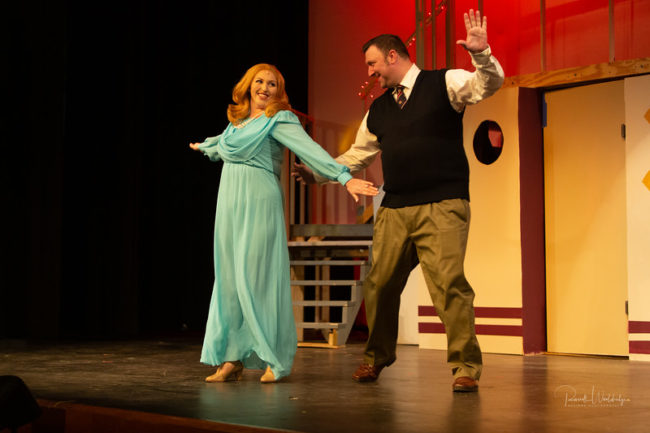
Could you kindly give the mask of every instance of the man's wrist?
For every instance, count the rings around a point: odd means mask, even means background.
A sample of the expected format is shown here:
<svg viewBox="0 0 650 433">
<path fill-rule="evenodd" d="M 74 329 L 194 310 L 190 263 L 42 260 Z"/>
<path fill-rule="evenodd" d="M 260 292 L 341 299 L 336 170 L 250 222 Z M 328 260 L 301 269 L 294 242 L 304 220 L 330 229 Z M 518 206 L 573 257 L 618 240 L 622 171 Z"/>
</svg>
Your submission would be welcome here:
<svg viewBox="0 0 650 433">
<path fill-rule="evenodd" d="M 470 54 L 474 62 L 474 63 L 481 64 L 487 64 L 491 55 L 491 50 L 489 44 L 485 49 L 479 52 L 475 52 L 469 51 Z"/>
</svg>

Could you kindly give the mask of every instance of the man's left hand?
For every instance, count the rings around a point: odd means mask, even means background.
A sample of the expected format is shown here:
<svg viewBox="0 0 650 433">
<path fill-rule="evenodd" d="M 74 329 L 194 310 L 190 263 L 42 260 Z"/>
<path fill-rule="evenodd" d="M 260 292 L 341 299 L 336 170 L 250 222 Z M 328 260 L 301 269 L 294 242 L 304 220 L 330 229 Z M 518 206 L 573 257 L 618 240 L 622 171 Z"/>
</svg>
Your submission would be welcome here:
<svg viewBox="0 0 650 433">
<path fill-rule="evenodd" d="M 464 18 L 467 34 L 466 40 L 458 40 L 457 44 L 462 45 L 467 50 L 473 53 L 478 53 L 483 51 L 488 47 L 487 38 L 487 20 L 485 16 L 483 17 L 483 21 L 481 22 L 480 10 L 475 12 L 471 8 L 468 13 L 464 13 Z"/>
</svg>

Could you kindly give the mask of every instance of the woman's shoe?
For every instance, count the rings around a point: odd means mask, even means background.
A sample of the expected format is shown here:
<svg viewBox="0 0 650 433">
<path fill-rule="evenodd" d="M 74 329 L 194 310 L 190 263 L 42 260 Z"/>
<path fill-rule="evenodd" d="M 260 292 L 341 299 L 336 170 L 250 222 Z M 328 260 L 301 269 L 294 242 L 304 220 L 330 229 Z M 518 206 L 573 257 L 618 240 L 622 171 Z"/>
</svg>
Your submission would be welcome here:
<svg viewBox="0 0 650 433">
<path fill-rule="evenodd" d="M 276 382 L 276 378 L 271 370 L 270 366 L 267 366 L 265 373 L 261 376 L 260 381 L 263 383 L 271 383 Z"/>
<path fill-rule="evenodd" d="M 205 382 L 219 382 L 236 381 L 240 380 L 243 374 L 243 364 L 239 361 L 231 362 L 227 361 L 219 366 L 214 374 L 205 378 Z"/>
</svg>

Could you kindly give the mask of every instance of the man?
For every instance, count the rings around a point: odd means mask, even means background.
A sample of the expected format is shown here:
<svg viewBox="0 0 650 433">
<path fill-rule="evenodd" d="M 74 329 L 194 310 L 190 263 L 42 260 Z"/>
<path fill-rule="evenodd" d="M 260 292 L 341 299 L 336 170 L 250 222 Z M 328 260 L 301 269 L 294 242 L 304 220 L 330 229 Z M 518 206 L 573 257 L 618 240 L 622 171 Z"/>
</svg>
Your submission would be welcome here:
<svg viewBox="0 0 650 433">
<path fill-rule="evenodd" d="M 452 387 L 455 392 L 476 392 L 482 367 L 482 358 L 474 327 L 473 290 L 465 278 L 463 266 L 470 218 L 469 199 L 469 165 L 463 148 L 462 119 L 465 106 L 476 103 L 498 91 L 504 80 L 503 70 L 491 53 L 487 43 L 486 18 L 481 22 L 480 12 L 471 10 L 464 14 L 467 38 L 456 42 L 468 50 L 477 71 L 453 70 L 422 71 L 410 60 L 406 47 L 396 35 L 379 35 L 363 46 L 369 76 L 377 76 L 381 87 L 391 89 L 374 101 L 362 122 L 352 147 L 336 159 L 354 173 L 368 166 L 381 150 L 385 196 L 377 213 L 374 227 L 372 267 L 364 283 L 364 294 L 369 331 L 363 362 L 352 377 L 359 382 L 376 381 L 383 368 L 395 362 L 400 296 L 412 269 L 420 262 L 432 300 L 445 327 L 448 341 L 448 361 L 455 379 Z M 302 165 L 296 164 L 294 174 L 307 183 L 326 181 Z"/>
</svg>

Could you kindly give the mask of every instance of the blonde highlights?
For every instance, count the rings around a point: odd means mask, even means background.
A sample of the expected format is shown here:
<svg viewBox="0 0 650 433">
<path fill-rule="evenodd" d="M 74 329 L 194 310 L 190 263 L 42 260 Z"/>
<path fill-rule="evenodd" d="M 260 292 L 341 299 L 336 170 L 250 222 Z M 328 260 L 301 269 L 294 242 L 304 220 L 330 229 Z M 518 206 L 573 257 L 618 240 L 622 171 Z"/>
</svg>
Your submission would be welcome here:
<svg viewBox="0 0 650 433">
<path fill-rule="evenodd" d="M 250 102 L 251 96 L 250 91 L 253 80 L 258 73 L 265 70 L 272 72 L 276 76 L 277 82 L 277 93 L 269 102 L 265 109 L 265 115 L 270 118 L 274 116 L 278 111 L 291 109 L 287 95 L 285 91 L 285 82 L 283 76 L 275 66 L 268 64 L 260 63 L 249 68 L 241 79 L 234 87 L 232 97 L 234 104 L 229 104 L 227 111 L 228 120 L 235 125 L 242 121 L 250 115 Z"/>
</svg>

